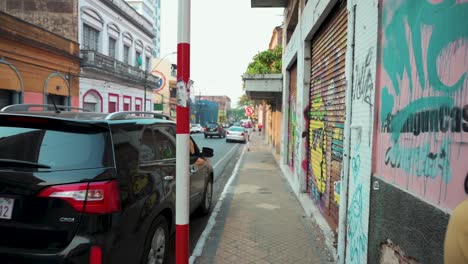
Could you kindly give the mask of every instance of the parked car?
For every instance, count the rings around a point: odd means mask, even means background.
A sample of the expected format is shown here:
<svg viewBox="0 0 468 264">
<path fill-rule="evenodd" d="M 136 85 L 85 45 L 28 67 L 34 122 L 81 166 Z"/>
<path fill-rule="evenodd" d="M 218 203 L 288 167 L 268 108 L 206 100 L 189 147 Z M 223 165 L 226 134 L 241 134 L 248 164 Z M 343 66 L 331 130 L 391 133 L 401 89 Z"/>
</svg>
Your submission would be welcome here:
<svg viewBox="0 0 468 264">
<path fill-rule="evenodd" d="M 246 143 L 247 139 L 248 139 L 248 135 L 244 128 L 239 126 L 231 126 L 226 132 L 226 142 L 234 142 L 234 141 Z"/>
<path fill-rule="evenodd" d="M 208 122 L 206 126 L 204 131 L 204 135 L 206 139 L 208 137 L 212 138 L 214 136 L 221 138 L 225 137 L 226 133 L 224 129 L 219 123 L 213 122 Z"/>
<path fill-rule="evenodd" d="M 201 124 L 192 124 L 190 129 L 190 133 L 203 133 L 204 131 L 203 126 L 202 128 Z"/>
<path fill-rule="evenodd" d="M 118 112 L 110 114 L 63 111 L 15 111 L 14 107 L 0 111 L 0 205 L 2 209 L 0 219 L 0 263 L 100 263 L 107 264 L 130 263 L 163 263 L 167 256 L 168 241 L 175 228 L 176 127 L 174 122 L 157 115 L 150 117 L 132 115 L 126 112 Z M 209 160 L 195 170 L 190 168 L 190 212 L 198 208 L 207 215 L 211 207 L 213 169 Z M 208 158 L 213 156 L 213 150 L 206 147 L 201 152 L 194 141 L 195 148 L 191 163 L 200 156 Z"/>
</svg>

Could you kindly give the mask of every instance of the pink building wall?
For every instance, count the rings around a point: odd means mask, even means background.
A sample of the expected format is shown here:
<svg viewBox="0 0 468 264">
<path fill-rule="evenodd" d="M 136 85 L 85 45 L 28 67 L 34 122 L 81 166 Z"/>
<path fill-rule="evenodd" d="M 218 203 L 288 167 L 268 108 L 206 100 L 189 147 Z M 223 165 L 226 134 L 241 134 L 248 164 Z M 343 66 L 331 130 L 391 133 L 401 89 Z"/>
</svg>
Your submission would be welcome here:
<svg viewBox="0 0 468 264">
<path fill-rule="evenodd" d="M 399 1 L 382 1 L 381 24 L 379 28 L 379 47 L 377 77 L 377 105 L 376 132 L 374 152 L 374 174 L 430 203 L 449 211 L 467 197 L 464 191 L 464 182 L 468 172 L 468 31 L 466 24 L 468 10 L 468 1 L 440 0 L 424 1 L 403 0 Z"/>
<path fill-rule="evenodd" d="M 43 104 L 44 102 L 44 97 L 43 93 L 39 93 L 33 92 L 24 91 L 24 103 L 27 104 Z"/>
</svg>

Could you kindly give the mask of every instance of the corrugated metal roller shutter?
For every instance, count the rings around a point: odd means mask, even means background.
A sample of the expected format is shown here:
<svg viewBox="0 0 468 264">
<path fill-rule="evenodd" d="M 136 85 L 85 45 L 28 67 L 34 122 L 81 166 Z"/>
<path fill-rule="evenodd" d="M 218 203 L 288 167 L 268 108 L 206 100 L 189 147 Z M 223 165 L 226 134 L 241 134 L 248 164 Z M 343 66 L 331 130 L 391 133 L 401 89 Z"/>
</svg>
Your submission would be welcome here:
<svg viewBox="0 0 468 264">
<path fill-rule="evenodd" d="M 347 40 L 347 23 L 346 2 L 338 4 L 324 22 L 312 41 L 311 79 L 310 96 L 311 103 L 310 118 L 310 163 L 311 181 L 310 188 L 312 196 L 318 203 L 332 227 L 336 228 L 338 220 L 338 214 L 339 192 L 335 194 L 335 185 L 338 189 L 342 164 L 343 142 L 343 131 L 345 116 L 345 90 L 346 86 L 345 75 L 345 59 Z"/>
<path fill-rule="evenodd" d="M 296 131 L 296 127 L 297 123 L 296 116 L 297 80 L 297 63 L 294 63 L 289 70 L 290 75 L 289 90 L 289 100 L 288 123 L 288 165 L 292 168 L 294 168 L 295 152 L 295 145 L 297 138 Z"/>
</svg>

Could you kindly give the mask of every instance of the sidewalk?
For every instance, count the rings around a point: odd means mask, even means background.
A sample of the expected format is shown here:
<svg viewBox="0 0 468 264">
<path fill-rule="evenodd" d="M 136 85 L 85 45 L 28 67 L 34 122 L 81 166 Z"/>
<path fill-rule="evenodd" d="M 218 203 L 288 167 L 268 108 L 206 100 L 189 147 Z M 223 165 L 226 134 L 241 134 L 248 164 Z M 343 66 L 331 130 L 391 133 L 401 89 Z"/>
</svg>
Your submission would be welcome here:
<svg viewBox="0 0 468 264">
<path fill-rule="evenodd" d="M 249 151 L 245 151 L 239 166 L 238 175 L 233 175 L 234 179 L 231 186 L 227 190 L 219 207 L 214 209 L 213 221 L 214 225 L 207 237 L 203 249 L 202 254 L 195 259 L 194 263 L 298 263 L 330 263 L 324 239 L 319 230 L 305 214 L 303 209 L 291 189 L 287 181 L 281 173 L 280 169 L 268 146 L 264 144 L 259 136 L 255 135 L 252 139 Z"/>
</svg>

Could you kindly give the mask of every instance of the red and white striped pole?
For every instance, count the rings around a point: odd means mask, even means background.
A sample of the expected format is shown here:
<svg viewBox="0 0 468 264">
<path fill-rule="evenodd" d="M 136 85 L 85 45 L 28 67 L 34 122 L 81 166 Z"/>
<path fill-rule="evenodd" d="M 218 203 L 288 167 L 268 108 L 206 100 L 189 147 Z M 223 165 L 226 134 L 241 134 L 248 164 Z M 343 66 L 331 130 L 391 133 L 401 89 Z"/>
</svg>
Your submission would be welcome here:
<svg viewBox="0 0 468 264">
<path fill-rule="evenodd" d="M 190 87 L 189 83 L 190 77 L 190 0 L 179 0 L 178 5 L 178 31 L 177 62 L 177 91 L 176 144 L 176 214 L 176 264 L 187 264 L 189 257 L 189 194 L 190 190 L 189 173 L 189 129 L 190 114 L 189 103 Z"/>
</svg>

